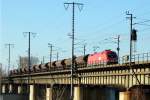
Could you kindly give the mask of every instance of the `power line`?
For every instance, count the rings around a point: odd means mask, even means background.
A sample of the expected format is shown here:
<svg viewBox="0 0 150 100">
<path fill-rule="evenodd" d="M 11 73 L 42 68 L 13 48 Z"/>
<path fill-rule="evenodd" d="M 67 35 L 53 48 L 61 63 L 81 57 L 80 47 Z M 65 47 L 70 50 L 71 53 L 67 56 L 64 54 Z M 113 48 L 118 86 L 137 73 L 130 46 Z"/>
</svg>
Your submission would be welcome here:
<svg viewBox="0 0 150 100">
<path fill-rule="evenodd" d="M 96 28 L 94 29 L 95 31 L 90 32 L 90 33 L 95 34 L 94 36 L 96 37 L 92 37 L 92 39 L 91 40 L 96 40 L 97 39 L 97 35 L 100 35 L 96 33 L 100 33 L 101 32 L 101 33 L 105 33 L 103 31 L 105 31 L 106 32 L 106 30 L 111 29 L 117 26 L 117 25 L 121 25 L 121 22 L 124 22 L 125 21 L 125 19 L 124 20 L 121 20 L 111 24 L 107 24 L 105 23 L 107 26 L 105 26 L 103 27 L 101 26 L 101 28 L 98 29 L 98 28 Z M 92 29 L 92 28 L 89 28 Z M 88 33 L 89 33 L 89 32 Z M 87 33 L 86 34 L 87 34 Z"/>
<path fill-rule="evenodd" d="M 97 49 L 101 48 L 98 46 L 93 46 L 93 52 L 96 53 Z"/>
<path fill-rule="evenodd" d="M 137 23 L 137 25 L 149 26 L 150 26 L 149 24 L 147 24 Z"/>
<path fill-rule="evenodd" d="M 95 33 L 100 32 L 104 30 L 104 32 L 107 28 L 107 30 L 112 28 L 117 25 L 120 25 L 120 23 L 126 21 L 124 20 L 120 20 L 120 21 L 110 24 L 110 21 L 108 21 L 109 23 L 109 25 L 106 21 L 105 25 L 108 25 L 103 27 L 102 26 L 101 24 L 100 28 L 101 26 L 102 28 L 99 29 L 99 28 L 99 24 L 98 27 L 94 28 L 90 28 L 93 29 L 97 30 L 89 33 Z M 113 19 L 121 17 L 119 15 L 118 17 L 114 17 Z M 147 19 L 141 19 L 144 20 L 149 20 Z M 94 39 L 92 40 L 95 40 L 95 36 Z M 143 17 L 143 14 L 142 15 Z M 113 20 L 113 21 L 114 21 L 115 20 Z M 111 20 L 112 20 L 112 19 L 111 19 Z"/>
<path fill-rule="evenodd" d="M 104 39 L 104 42 L 105 40 L 108 40 L 109 42 L 106 42 L 106 43 L 114 43 L 114 44 L 117 44 L 117 48 L 116 48 L 117 49 L 118 59 L 120 54 L 120 35 L 117 35 L 117 37 L 110 37 L 110 38 L 106 38 L 106 39 Z M 114 39 L 118 41 L 115 41 L 111 39 Z M 111 40 L 111 41 L 110 41 Z"/>
<path fill-rule="evenodd" d="M 77 3 L 74 2 L 70 3 L 64 3 L 65 10 L 66 9 L 68 9 L 69 5 L 72 5 L 72 58 L 71 71 L 71 89 L 70 100 L 73 100 L 74 96 L 73 95 L 73 82 L 74 72 L 73 74 L 74 68 L 74 29 L 75 15 L 75 5 L 77 5 L 80 11 L 82 10 L 83 6 L 83 4 L 81 3 Z"/>
<path fill-rule="evenodd" d="M 133 25 L 138 24 L 147 23 L 145 22 L 150 22 L 150 20 L 143 20 L 145 21 L 138 22 L 133 24 Z"/>
<path fill-rule="evenodd" d="M 55 49 L 56 53 L 55 54 L 57 62 L 60 58 L 60 54 L 62 54 L 68 51 L 61 49 L 63 48 L 57 47 L 55 45 L 56 51 Z M 62 56 L 61 55 L 61 57 L 62 57 Z"/>
<path fill-rule="evenodd" d="M 150 11 L 145 12 L 140 14 L 138 14 L 142 17 L 150 14 Z M 138 18 L 139 20 L 139 17 Z"/>
<path fill-rule="evenodd" d="M 150 30 L 150 28 L 145 28 L 141 30 L 138 31 L 142 32 L 145 31 Z"/>
</svg>

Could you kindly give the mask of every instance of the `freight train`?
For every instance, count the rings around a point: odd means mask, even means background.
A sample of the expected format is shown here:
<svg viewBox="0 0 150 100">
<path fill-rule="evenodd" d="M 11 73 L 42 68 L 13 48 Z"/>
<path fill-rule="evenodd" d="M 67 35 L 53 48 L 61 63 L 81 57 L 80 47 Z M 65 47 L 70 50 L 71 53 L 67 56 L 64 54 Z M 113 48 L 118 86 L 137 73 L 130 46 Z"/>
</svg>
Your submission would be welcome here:
<svg viewBox="0 0 150 100">
<path fill-rule="evenodd" d="M 104 50 L 104 51 L 91 54 L 90 54 L 83 56 L 74 57 L 74 64 L 77 68 L 80 67 L 85 67 L 90 66 L 92 67 L 94 65 L 101 65 L 102 63 L 102 65 L 106 64 L 104 65 L 111 64 L 117 64 L 118 62 L 118 57 L 116 53 L 117 52 L 115 52 L 111 50 Z M 65 59 L 56 61 L 49 62 L 44 64 L 34 65 L 29 68 L 31 69 L 28 69 L 28 67 L 17 69 L 12 70 L 10 71 L 10 75 L 21 74 L 25 74 L 30 72 L 34 73 L 39 72 L 50 71 L 57 70 L 70 69 L 72 63 L 72 59 L 70 57 L 69 59 Z"/>
</svg>

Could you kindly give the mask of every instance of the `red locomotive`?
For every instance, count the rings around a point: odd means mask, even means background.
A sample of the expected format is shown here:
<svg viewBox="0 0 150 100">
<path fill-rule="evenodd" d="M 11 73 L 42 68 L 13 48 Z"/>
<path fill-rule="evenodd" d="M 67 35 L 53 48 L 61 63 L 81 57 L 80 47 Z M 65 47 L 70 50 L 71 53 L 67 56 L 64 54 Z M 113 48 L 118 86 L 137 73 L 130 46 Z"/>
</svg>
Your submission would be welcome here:
<svg viewBox="0 0 150 100">
<path fill-rule="evenodd" d="M 106 50 L 104 51 L 92 54 L 89 55 L 88 59 L 87 64 L 114 64 L 118 63 L 118 57 L 116 53 L 116 52 L 110 50 Z"/>
</svg>

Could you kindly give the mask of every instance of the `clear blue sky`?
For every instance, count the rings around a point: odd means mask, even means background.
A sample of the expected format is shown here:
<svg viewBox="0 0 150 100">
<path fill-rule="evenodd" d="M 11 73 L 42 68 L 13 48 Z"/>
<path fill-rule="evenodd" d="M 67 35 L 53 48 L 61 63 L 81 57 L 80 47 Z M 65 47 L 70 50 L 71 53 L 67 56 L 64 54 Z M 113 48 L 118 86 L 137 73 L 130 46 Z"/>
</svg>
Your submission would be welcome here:
<svg viewBox="0 0 150 100">
<path fill-rule="evenodd" d="M 65 58 L 71 57 L 71 40 L 68 35 L 71 31 L 71 5 L 66 12 L 63 3 L 66 2 L 72 2 L 72 0 L 1 0 L 0 5 L 1 9 L 0 30 L 0 50 L 1 48 L 0 61 L 3 65 L 7 66 L 8 54 L 8 48 L 6 48 L 4 44 L 9 43 L 13 43 L 15 47 L 11 49 L 11 65 L 17 65 L 17 61 L 19 56 L 27 56 L 28 40 L 28 36 L 24 37 L 23 32 L 33 32 L 38 34 L 31 38 L 31 55 L 36 56 L 41 60 L 42 56 L 46 56 L 44 60 L 48 61 L 49 49 L 47 44 L 51 43 L 55 46 L 54 49 L 57 50 L 59 47 L 60 59 Z M 93 46 L 97 46 L 100 48 L 96 51 L 101 51 L 107 49 L 111 49 L 116 51 L 116 44 L 112 43 L 105 43 L 104 39 L 108 39 L 114 41 L 116 41 L 111 37 L 116 37 L 118 34 L 121 35 L 120 51 L 121 55 L 126 55 L 129 51 L 129 20 L 126 19 L 127 15 L 124 13 L 128 10 L 137 18 L 132 21 L 137 22 L 141 22 L 146 20 L 150 20 L 150 0 L 75 0 L 75 2 L 85 3 L 84 4 L 83 10 L 80 12 L 76 6 L 75 21 L 75 34 L 76 42 L 81 45 L 76 45 L 75 54 L 79 55 L 83 54 L 83 49 L 81 48 L 83 43 L 87 43 L 87 53 L 93 53 Z M 149 40 L 150 36 L 150 26 L 142 25 L 135 25 L 134 27 L 138 30 L 137 53 L 150 52 Z M 150 21 L 143 24 L 150 24 Z M 56 50 L 54 52 L 56 55 Z"/>
</svg>

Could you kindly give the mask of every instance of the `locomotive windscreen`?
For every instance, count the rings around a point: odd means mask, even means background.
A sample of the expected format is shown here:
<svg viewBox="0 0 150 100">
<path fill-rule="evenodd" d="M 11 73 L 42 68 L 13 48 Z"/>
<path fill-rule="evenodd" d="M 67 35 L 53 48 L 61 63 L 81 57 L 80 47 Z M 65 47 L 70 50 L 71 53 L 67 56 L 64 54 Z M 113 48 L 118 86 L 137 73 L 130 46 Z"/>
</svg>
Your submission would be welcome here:
<svg viewBox="0 0 150 100">
<path fill-rule="evenodd" d="M 117 56 L 115 52 L 112 52 L 108 54 L 108 57 L 111 58 L 117 58 Z"/>
</svg>

